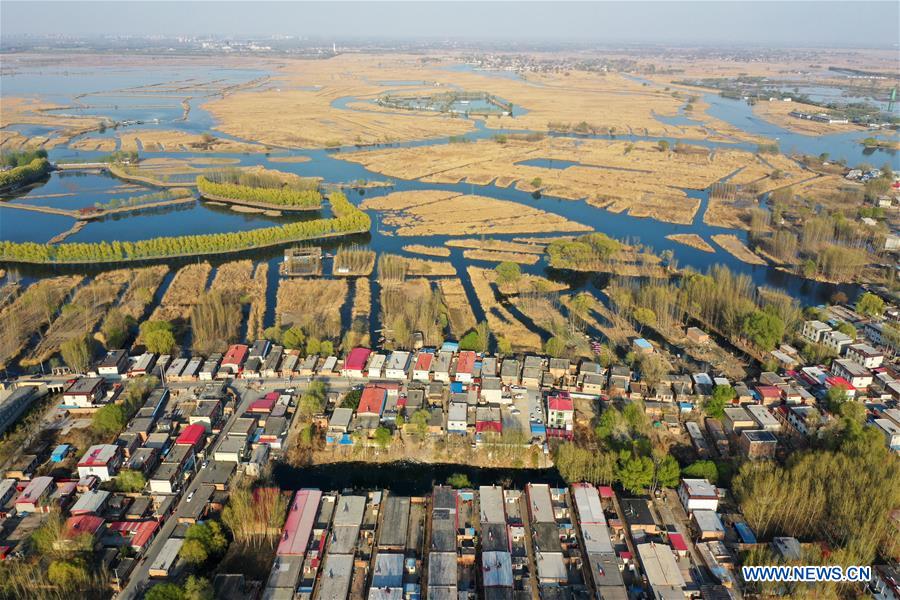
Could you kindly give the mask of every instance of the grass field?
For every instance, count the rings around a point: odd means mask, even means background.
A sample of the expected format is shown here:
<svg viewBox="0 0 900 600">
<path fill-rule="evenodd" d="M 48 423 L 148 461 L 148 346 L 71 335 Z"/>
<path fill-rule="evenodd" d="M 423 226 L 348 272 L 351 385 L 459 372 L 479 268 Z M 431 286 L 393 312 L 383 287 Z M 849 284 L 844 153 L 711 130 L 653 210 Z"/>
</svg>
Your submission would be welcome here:
<svg viewBox="0 0 900 600">
<path fill-rule="evenodd" d="M 666 236 L 666 238 L 705 252 L 714 253 L 715 249 L 698 234 L 673 234 Z"/>
<path fill-rule="evenodd" d="M 542 348 L 541 337 L 536 333 L 530 330 L 520 321 L 513 316 L 497 299 L 494 289 L 494 270 L 470 266 L 467 271 L 482 308 L 485 313 L 491 330 L 496 337 L 501 337 L 510 342 L 514 351 L 531 352 L 540 352 Z"/>
<path fill-rule="evenodd" d="M 278 323 L 284 327 L 296 325 L 302 327 L 308 336 L 314 336 L 323 339 L 339 340 L 341 335 L 341 309 L 348 296 L 348 284 L 346 279 L 333 280 L 323 279 L 284 279 L 280 281 L 277 293 L 276 318 Z"/>
</svg>

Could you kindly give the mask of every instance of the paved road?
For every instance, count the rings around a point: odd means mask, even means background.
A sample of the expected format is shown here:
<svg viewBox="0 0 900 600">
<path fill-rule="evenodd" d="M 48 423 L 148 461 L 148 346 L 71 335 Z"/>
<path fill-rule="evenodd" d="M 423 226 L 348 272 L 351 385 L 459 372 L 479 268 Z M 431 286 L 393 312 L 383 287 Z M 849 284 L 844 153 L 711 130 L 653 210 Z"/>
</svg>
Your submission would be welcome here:
<svg viewBox="0 0 900 600">
<path fill-rule="evenodd" d="M 165 542 L 172 534 L 177 526 L 177 515 L 187 508 L 187 497 L 200 488 L 202 477 L 195 476 L 185 488 L 177 505 L 162 527 L 141 561 L 131 574 L 127 585 L 116 597 L 122 600 L 128 600 L 140 597 L 150 587 L 149 568 L 161 551 Z M 240 402 L 213 443 L 209 446 L 206 454 L 209 461 L 209 468 L 215 465 L 213 458 L 215 451 L 233 427 L 237 419 L 249 409 L 250 404 L 270 390 L 294 387 L 300 394 L 307 386 L 311 378 L 276 379 L 234 380 L 230 386 L 238 395 Z M 322 379 L 326 384 L 326 392 L 345 392 L 355 383 L 346 378 Z M 190 383 L 172 383 L 169 387 L 176 389 L 182 389 L 201 386 L 204 382 L 192 382 Z"/>
</svg>

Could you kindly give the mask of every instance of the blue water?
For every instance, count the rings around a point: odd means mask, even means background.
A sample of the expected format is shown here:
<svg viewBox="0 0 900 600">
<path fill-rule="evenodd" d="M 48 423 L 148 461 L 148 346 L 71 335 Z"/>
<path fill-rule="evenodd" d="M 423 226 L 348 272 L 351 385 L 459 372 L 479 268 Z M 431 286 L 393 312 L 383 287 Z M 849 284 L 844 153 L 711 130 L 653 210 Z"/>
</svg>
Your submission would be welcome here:
<svg viewBox="0 0 900 600">
<path fill-rule="evenodd" d="M 534 195 L 509 188 L 463 184 L 438 184 L 399 180 L 389 189 L 347 190 L 353 202 L 399 190 L 437 189 L 486 196 L 533 206 L 590 226 L 613 237 L 643 243 L 657 252 L 672 250 L 679 266 L 704 270 L 716 263 L 725 264 L 735 271 L 749 274 L 757 284 L 783 288 L 807 302 L 819 302 L 832 293 L 836 286 L 819 284 L 763 266 L 751 266 L 722 251 L 709 254 L 666 239 L 672 233 L 697 233 L 707 240 L 715 233 L 734 233 L 746 241 L 746 233 L 707 225 L 702 221 L 709 195 L 703 190 L 684 190 L 688 196 L 702 201 L 692 225 L 670 224 L 608 212 L 577 201 Z M 114 94 L 115 90 L 193 76 L 205 80 L 230 77 L 229 81 L 245 81 L 265 75 L 261 72 L 198 68 L 177 70 L 149 69 L 144 72 L 117 70 L 64 75 L 57 71 L 13 74 L 9 88 L 4 75 L 4 94 L 44 94 L 57 98 L 61 104 L 70 105 L 75 95 L 103 91 L 77 100 L 89 106 L 116 101 L 115 119 L 160 119 L 160 124 L 140 126 L 200 132 L 212 130 L 216 136 L 231 138 L 216 131 L 213 118 L 194 101 L 187 121 L 182 121 L 180 98 L 124 97 Z M 125 214 L 91 223 L 68 241 L 137 240 L 160 236 L 211 233 L 259 228 L 298 218 L 237 213 L 225 208 L 197 202 L 186 205 Z M 777 138 L 783 151 L 799 150 L 814 154 L 829 152 L 833 158 L 845 157 L 852 164 L 858 160 L 873 161 L 855 141 L 866 132 L 817 137 L 794 134 L 756 118 L 748 104 L 706 93 L 710 114 L 752 133 Z M 270 162 L 265 154 L 230 155 L 143 152 L 145 157 L 197 158 L 239 158 L 241 166 L 261 165 L 306 176 L 320 177 L 328 183 L 387 179 L 355 163 L 341 160 L 342 155 L 361 149 L 348 147 L 335 150 L 281 151 L 272 156 L 305 156 L 311 160 L 301 163 Z M 120 196 L 108 192 L 119 183 L 103 175 L 54 174 L 47 184 L 11 200 L 73 209 Z M 0 237 L 6 240 L 43 242 L 72 226 L 71 218 L 0 208 Z M 450 238 L 443 236 L 412 238 L 393 236 L 373 212 L 374 230 L 368 235 L 326 243 L 330 248 L 344 243 L 367 244 L 381 252 L 404 253 L 401 246 L 412 243 L 439 245 Z M 595 275 L 552 272 L 543 261 L 524 270 L 564 279 L 576 287 L 599 287 L 604 280 Z M 526 130 L 488 129 L 482 119 L 472 118 L 473 130 L 465 136 L 468 140 L 488 139 L 499 133 L 530 133 Z M 723 148 L 756 149 L 753 144 L 667 138 L 672 143 L 678 141 L 711 149 Z M 631 135 L 593 135 L 551 134 L 559 137 L 617 139 L 654 142 L 661 138 Z M 104 154 L 60 148 L 51 150 L 51 160 L 94 157 Z M 579 165 L 572 161 L 535 158 L 520 164 L 559 169 Z M 513 72 L 476 70 L 469 64 L 449 68 L 490 77 L 521 78 Z M 683 110 L 675 117 L 656 116 L 661 122 L 679 126 L 696 124 Z M 450 143 L 447 138 L 390 144 L 383 147 L 414 147 Z M 452 249 L 450 259 L 462 274 L 468 262 L 459 249 Z M 254 254 L 276 267 L 281 254 L 277 249 Z M 331 105 L 342 110 L 367 110 L 347 107 L 358 99 L 347 97 L 335 99 Z M 28 197 L 75 191 L 78 195 L 48 199 Z M 408 86 L 423 83 L 415 81 L 390 81 L 389 85 Z M 109 114 L 98 108 L 81 108 L 87 114 Z M 304 214 L 301 218 L 318 218 L 317 214 Z M 110 128 L 102 136 L 116 136 Z M 130 190 L 121 196 L 138 195 Z M 507 240 L 515 235 L 495 236 Z M 466 277 L 462 278 L 471 296 Z"/>
</svg>

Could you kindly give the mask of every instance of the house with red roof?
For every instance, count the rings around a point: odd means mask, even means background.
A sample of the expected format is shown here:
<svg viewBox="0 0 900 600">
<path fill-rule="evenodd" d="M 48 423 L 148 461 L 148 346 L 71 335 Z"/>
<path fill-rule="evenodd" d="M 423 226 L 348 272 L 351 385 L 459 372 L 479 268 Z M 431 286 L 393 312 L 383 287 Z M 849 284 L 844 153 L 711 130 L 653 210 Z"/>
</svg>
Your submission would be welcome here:
<svg viewBox="0 0 900 600">
<path fill-rule="evenodd" d="M 178 445 L 190 446 L 196 451 L 201 450 L 205 444 L 206 440 L 206 428 L 203 424 L 197 423 L 183 428 L 176 439 L 175 444 Z"/>
<path fill-rule="evenodd" d="M 384 409 L 387 397 L 387 389 L 381 386 L 370 384 L 363 389 L 359 405 L 356 413 L 361 416 L 371 416 L 380 417 Z"/>
<path fill-rule="evenodd" d="M 413 380 L 428 383 L 430 380 L 430 375 L 432 363 L 434 359 L 434 355 L 433 352 L 419 352 L 413 370 Z"/>
<path fill-rule="evenodd" d="M 680 558 L 684 558 L 687 556 L 688 548 L 686 543 L 682 535 L 678 533 L 669 533 L 668 537 L 671 547 Z"/>
<path fill-rule="evenodd" d="M 311 536 L 322 495 L 321 491 L 314 489 L 301 489 L 294 495 L 277 549 L 277 556 L 303 556 L 306 552 Z"/>
<path fill-rule="evenodd" d="M 568 391 L 560 391 L 555 394 L 549 395 L 547 399 L 547 421 L 546 432 L 548 437 L 555 437 L 570 440 L 574 438 L 574 402 Z"/>
<path fill-rule="evenodd" d="M 271 413 L 279 397 L 279 392 L 272 391 L 268 393 L 263 397 L 253 402 L 248 409 L 249 412 L 257 414 L 267 414 Z"/>
<path fill-rule="evenodd" d="M 15 505 L 17 513 L 23 513 L 46 512 L 50 511 L 50 499 L 55 487 L 54 478 L 47 476 L 40 476 L 32 479 L 24 489 L 16 500 Z"/>
<path fill-rule="evenodd" d="M 782 393 L 781 389 L 773 385 L 756 385 L 755 390 L 759 395 L 761 404 L 768 405 L 778 403 L 781 401 Z"/>
<path fill-rule="evenodd" d="M 500 409 L 499 407 L 478 407 L 476 411 L 476 433 L 493 433 L 502 434 L 502 423 Z"/>
<path fill-rule="evenodd" d="M 350 351 L 345 360 L 341 373 L 345 377 L 353 377 L 360 378 L 364 377 L 367 363 L 372 352 L 369 348 L 357 347 Z"/>
<path fill-rule="evenodd" d="M 160 523 L 155 520 L 148 520 L 144 521 L 118 521 L 109 523 L 107 527 L 107 533 L 106 537 L 108 545 L 128 545 L 131 549 L 140 554 L 150 545 L 159 529 Z"/>
<path fill-rule="evenodd" d="M 81 459 L 77 465 L 79 477 L 82 478 L 92 475 L 96 476 L 102 481 L 108 481 L 114 477 L 118 471 L 122 461 L 122 454 L 119 446 L 111 444 L 99 444 L 90 447 Z"/>
<path fill-rule="evenodd" d="M 54 544 L 64 546 L 69 543 L 84 536 L 90 536 L 94 546 L 98 542 L 105 522 L 103 518 L 93 515 L 86 514 L 69 517 L 64 524 L 63 533 L 63 540 Z"/>
<path fill-rule="evenodd" d="M 246 360 L 249 352 L 249 346 L 241 344 L 235 344 L 230 346 L 222 360 L 220 367 L 220 372 L 226 372 L 232 375 L 236 375 L 240 373 L 242 366 Z"/>
<path fill-rule="evenodd" d="M 461 351 L 458 358 L 456 370 L 455 381 L 463 383 L 471 383 L 474 378 L 474 370 L 476 359 L 476 355 L 474 351 Z"/>
</svg>

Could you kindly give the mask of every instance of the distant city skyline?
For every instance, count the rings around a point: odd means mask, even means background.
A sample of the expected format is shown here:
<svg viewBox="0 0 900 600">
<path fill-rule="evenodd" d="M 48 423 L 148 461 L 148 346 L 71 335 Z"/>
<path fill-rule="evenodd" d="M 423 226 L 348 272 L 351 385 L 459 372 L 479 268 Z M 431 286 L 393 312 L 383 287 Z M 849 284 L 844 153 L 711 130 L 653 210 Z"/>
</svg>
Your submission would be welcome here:
<svg viewBox="0 0 900 600">
<path fill-rule="evenodd" d="M 669 44 L 846 47 L 900 47 L 900 3 L 887 1 L 814 1 L 774 2 L 759 1 L 535 2 L 214 2 L 207 1 L 175 2 L 17 1 L 2 1 L 2 36 L 189 36 L 210 35 L 244 37 L 286 35 L 326 39 L 368 39 L 468 41 L 576 42 L 598 44 Z"/>
</svg>

